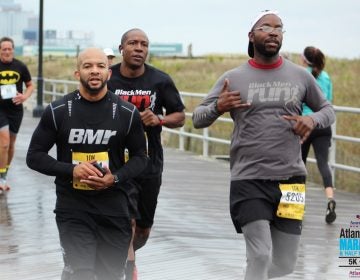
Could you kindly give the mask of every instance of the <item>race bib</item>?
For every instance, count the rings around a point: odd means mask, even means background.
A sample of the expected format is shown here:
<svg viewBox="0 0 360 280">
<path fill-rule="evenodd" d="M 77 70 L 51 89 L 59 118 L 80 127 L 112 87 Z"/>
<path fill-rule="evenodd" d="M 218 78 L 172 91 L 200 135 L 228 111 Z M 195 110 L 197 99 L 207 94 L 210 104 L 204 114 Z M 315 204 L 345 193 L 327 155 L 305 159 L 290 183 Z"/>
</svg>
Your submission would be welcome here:
<svg viewBox="0 0 360 280">
<path fill-rule="evenodd" d="M 82 162 L 87 162 L 92 160 L 96 160 L 101 166 L 109 166 L 109 157 L 107 152 L 88 153 L 74 152 L 72 154 L 72 163 L 74 164 L 78 164 Z M 74 189 L 83 190 L 95 190 L 87 185 L 87 184 L 83 183 L 78 179 L 73 178 L 73 187 Z"/>
<path fill-rule="evenodd" d="M 276 213 L 278 217 L 291 219 L 302 220 L 304 215 L 305 209 L 305 184 L 280 184 L 279 187 L 282 193 L 282 196 Z"/>
<path fill-rule="evenodd" d="M 125 164 L 129 159 L 129 152 L 127 148 L 125 148 L 124 153 L 124 158 Z"/>
<path fill-rule="evenodd" d="M 1 98 L 4 99 L 10 99 L 15 97 L 17 93 L 16 85 L 15 84 L 12 84 L 8 85 L 2 85 L 0 86 Z"/>
</svg>

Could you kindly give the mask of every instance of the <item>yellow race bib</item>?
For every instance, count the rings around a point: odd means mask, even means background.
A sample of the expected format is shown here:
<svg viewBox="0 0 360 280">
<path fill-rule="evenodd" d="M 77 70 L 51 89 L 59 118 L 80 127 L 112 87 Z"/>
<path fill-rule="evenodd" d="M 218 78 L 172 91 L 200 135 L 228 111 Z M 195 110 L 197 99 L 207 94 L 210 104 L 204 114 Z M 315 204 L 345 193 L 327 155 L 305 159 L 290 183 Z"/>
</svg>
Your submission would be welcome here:
<svg viewBox="0 0 360 280">
<path fill-rule="evenodd" d="M 100 165 L 105 166 L 103 165 L 109 166 L 109 156 L 107 152 L 87 153 L 77 152 L 73 152 L 72 155 L 72 163 L 74 164 L 78 164 L 82 162 L 87 162 L 92 160 L 96 160 Z M 95 190 L 87 185 L 87 184 L 83 183 L 78 179 L 73 178 L 73 187 L 74 189 L 83 190 Z"/>
<path fill-rule="evenodd" d="M 305 209 L 305 184 L 280 184 L 279 187 L 282 193 L 282 196 L 276 213 L 278 217 L 291 219 L 302 220 L 304 215 Z"/>
</svg>

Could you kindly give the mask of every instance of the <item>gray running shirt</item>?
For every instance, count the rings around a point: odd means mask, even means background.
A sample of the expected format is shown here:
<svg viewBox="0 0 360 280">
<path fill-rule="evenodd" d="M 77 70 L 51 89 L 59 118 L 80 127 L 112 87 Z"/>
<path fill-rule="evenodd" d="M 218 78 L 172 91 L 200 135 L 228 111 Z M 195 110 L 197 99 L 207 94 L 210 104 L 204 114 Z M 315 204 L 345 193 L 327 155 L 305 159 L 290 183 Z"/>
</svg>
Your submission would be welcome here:
<svg viewBox="0 0 360 280">
<path fill-rule="evenodd" d="M 211 125 L 219 116 L 215 108 L 215 101 L 218 97 L 223 87 L 225 78 L 229 79 L 230 91 L 240 90 L 242 102 L 250 102 L 252 106 L 248 108 L 231 110 L 230 114 L 234 122 L 234 128 L 231 140 L 230 157 L 231 180 L 262 179 L 278 180 L 296 176 L 306 175 L 306 169 L 301 157 L 301 150 L 300 137 L 294 134 L 292 129 L 293 123 L 284 119 L 282 115 L 302 115 L 302 103 L 306 103 L 315 113 L 310 115 L 318 128 L 330 126 L 335 121 L 335 114 L 332 106 L 325 98 L 312 75 L 303 68 L 283 58 L 279 66 L 269 69 L 263 69 L 252 65 L 248 62 L 223 74 L 218 80 L 203 101 L 195 110 L 193 114 L 193 123 L 196 128 L 203 128 Z"/>
</svg>

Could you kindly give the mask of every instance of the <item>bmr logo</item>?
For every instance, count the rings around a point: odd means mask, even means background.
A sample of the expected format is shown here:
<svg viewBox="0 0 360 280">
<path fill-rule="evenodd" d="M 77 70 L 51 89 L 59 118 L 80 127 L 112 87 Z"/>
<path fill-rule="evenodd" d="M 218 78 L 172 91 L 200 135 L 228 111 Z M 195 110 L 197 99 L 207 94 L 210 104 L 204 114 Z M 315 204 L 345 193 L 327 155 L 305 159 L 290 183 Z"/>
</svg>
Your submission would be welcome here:
<svg viewBox="0 0 360 280">
<path fill-rule="evenodd" d="M 71 129 L 69 136 L 69 144 L 108 144 L 110 137 L 115 136 L 117 132 L 118 131 L 106 130 L 96 130 L 96 133 L 94 130 L 90 129 Z"/>
</svg>

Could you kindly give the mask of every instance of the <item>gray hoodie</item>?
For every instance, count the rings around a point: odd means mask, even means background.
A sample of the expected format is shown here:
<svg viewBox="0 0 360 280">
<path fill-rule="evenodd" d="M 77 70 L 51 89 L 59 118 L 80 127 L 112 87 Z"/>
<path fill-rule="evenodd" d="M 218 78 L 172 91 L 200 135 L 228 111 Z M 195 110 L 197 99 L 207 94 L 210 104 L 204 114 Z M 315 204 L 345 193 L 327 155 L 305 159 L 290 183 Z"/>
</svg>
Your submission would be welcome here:
<svg viewBox="0 0 360 280">
<path fill-rule="evenodd" d="M 215 101 L 220 94 L 226 77 L 229 81 L 230 91 L 240 90 L 242 102 L 251 102 L 250 108 L 233 109 L 230 114 L 234 122 L 234 128 L 231 139 L 230 158 L 231 180 L 260 179 L 280 180 L 295 176 L 306 175 L 306 169 L 301 157 L 301 150 L 300 137 L 292 132 L 293 122 L 283 119 L 283 115 L 302 115 L 302 103 L 306 103 L 315 113 L 310 115 L 317 127 L 322 128 L 331 125 L 335 119 L 335 114 L 332 106 L 325 98 L 312 75 L 303 68 L 289 61 L 284 59 L 278 67 L 267 69 L 258 68 L 253 66 L 249 62 L 227 72 L 220 77 L 203 101 L 195 110 L 193 114 L 193 123 L 195 128 L 203 128 L 211 125 L 219 116 L 215 108 Z"/>
</svg>

